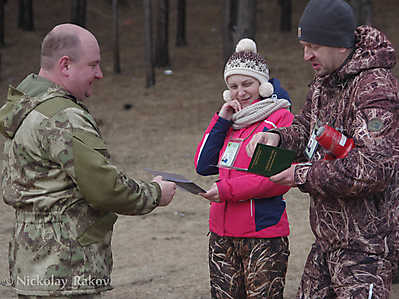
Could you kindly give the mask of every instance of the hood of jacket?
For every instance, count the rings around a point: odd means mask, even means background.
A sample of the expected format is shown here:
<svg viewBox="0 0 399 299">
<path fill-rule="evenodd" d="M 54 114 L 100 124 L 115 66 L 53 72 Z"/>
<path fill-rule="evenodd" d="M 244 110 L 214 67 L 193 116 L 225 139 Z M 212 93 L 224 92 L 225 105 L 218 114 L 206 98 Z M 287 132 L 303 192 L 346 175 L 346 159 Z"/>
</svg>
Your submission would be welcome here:
<svg viewBox="0 0 399 299">
<path fill-rule="evenodd" d="M 392 69 L 396 63 L 396 56 L 395 51 L 391 43 L 382 32 L 370 26 L 364 25 L 357 28 L 355 32 L 355 48 L 349 60 L 339 69 L 337 74 L 340 79 L 345 79 L 346 77 L 355 75 L 363 71 L 376 68 L 385 68 Z"/>
<path fill-rule="evenodd" d="M 34 74 L 30 74 L 19 84 L 17 88 L 10 86 L 8 92 L 7 101 L 0 109 L 0 133 L 7 138 L 13 138 L 16 132 L 27 115 L 39 105 L 49 99 L 58 96 L 65 96 L 67 93 L 52 82 L 42 77 L 40 77 Z"/>
</svg>

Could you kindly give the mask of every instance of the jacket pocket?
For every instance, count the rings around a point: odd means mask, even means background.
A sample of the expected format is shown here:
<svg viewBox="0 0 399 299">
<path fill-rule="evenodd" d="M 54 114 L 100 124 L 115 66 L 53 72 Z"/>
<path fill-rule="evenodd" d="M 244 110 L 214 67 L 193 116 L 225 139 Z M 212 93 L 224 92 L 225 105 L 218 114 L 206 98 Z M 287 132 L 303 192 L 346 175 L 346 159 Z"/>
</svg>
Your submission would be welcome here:
<svg viewBox="0 0 399 299">
<path fill-rule="evenodd" d="M 79 236 L 77 240 L 81 246 L 87 246 L 94 243 L 103 242 L 106 234 L 112 231 L 114 223 L 115 223 L 118 217 L 115 213 L 107 213 L 92 224 L 84 233 Z"/>
<path fill-rule="evenodd" d="M 99 137 L 94 134 L 89 134 L 86 132 L 82 130 L 76 129 L 74 129 L 73 134 L 74 137 L 86 145 L 90 148 L 102 154 L 104 157 L 109 158 L 109 154 L 107 148 L 107 147 L 102 138 Z"/>
<path fill-rule="evenodd" d="M 250 201 L 244 201 L 242 202 L 236 202 L 228 203 L 226 208 L 225 215 L 225 222 L 224 224 L 225 228 L 225 232 L 229 235 L 238 237 L 242 237 L 249 233 L 254 232 L 254 224 L 253 217 L 250 210 L 251 206 Z"/>
</svg>

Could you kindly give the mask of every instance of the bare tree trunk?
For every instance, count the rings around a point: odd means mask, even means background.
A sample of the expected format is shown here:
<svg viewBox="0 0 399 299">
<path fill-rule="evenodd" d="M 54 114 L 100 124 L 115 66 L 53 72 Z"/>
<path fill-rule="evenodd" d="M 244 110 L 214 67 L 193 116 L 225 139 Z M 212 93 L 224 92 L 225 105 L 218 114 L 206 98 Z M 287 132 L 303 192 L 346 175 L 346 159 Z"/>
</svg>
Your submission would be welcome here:
<svg viewBox="0 0 399 299">
<path fill-rule="evenodd" d="M 248 38 L 255 39 L 256 29 L 256 0 L 239 0 L 238 6 L 237 21 L 237 29 L 236 33 L 233 37 L 233 43 L 236 44 L 240 39 L 244 38 Z"/>
<path fill-rule="evenodd" d="M 25 1 L 23 0 L 19 0 L 18 15 L 18 28 L 21 28 L 22 30 L 24 23 L 25 6 Z"/>
<path fill-rule="evenodd" d="M 5 15 L 4 10 L 5 2 L 4 0 L 0 0 L 0 47 L 5 46 Z M 1 64 L 0 66 L 0 71 L 1 69 Z M 0 61 L 1 63 L 1 58 Z"/>
<path fill-rule="evenodd" d="M 33 12 L 33 5 L 32 0 L 19 0 L 19 8 L 18 23 L 18 27 L 22 29 L 23 30 L 30 31 L 34 31 Z"/>
<path fill-rule="evenodd" d="M 119 73 L 121 72 L 120 61 L 119 40 L 119 17 L 118 4 L 118 0 L 113 0 L 112 2 L 113 22 L 113 29 L 114 49 L 114 53 L 113 57 L 114 63 L 113 67 L 114 73 Z"/>
<path fill-rule="evenodd" d="M 168 41 L 168 37 L 169 5 L 169 0 L 156 0 L 157 5 L 156 8 L 157 14 L 156 12 L 157 18 L 156 29 L 155 52 L 155 66 L 162 67 L 170 66 Z"/>
<path fill-rule="evenodd" d="M 86 18 L 87 4 L 87 0 L 72 0 L 71 11 L 71 23 L 84 27 L 86 26 Z"/>
<path fill-rule="evenodd" d="M 233 37 L 237 29 L 237 18 L 238 0 L 224 0 L 223 11 L 224 13 L 222 35 L 223 33 L 223 53 L 224 61 L 227 62 L 233 51 L 234 44 L 233 41 Z"/>
<path fill-rule="evenodd" d="M 372 24 L 372 20 L 373 10 L 372 0 L 351 0 L 351 2 L 357 21 L 357 25 L 370 25 Z"/>
<path fill-rule="evenodd" d="M 187 45 L 186 34 L 186 0 L 178 0 L 177 5 L 177 20 L 176 41 L 176 46 L 179 47 L 185 46 Z"/>
<path fill-rule="evenodd" d="M 292 0 L 279 0 L 279 3 L 281 7 L 280 22 L 280 30 L 284 32 L 284 31 L 287 32 L 291 31 L 292 23 Z"/>
<path fill-rule="evenodd" d="M 155 85 L 155 75 L 153 63 L 153 56 L 152 33 L 152 5 L 151 0 L 144 0 L 144 7 L 145 25 L 144 23 L 145 31 L 145 54 L 146 76 L 146 89 L 154 85 Z"/>
</svg>

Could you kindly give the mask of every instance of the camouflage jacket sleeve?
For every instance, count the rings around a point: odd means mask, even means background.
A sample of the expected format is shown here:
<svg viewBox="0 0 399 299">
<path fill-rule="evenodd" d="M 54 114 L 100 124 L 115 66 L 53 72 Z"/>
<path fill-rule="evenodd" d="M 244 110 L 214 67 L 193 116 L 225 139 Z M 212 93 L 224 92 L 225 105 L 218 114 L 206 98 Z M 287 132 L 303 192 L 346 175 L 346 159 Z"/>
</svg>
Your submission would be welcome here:
<svg viewBox="0 0 399 299">
<path fill-rule="evenodd" d="M 96 129 L 96 125 L 91 115 L 82 109 L 74 108 L 67 108 L 48 118 L 46 123 L 43 127 L 46 132 L 42 132 L 42 143 L 47 149 L 49 159 L 59 164 L 74 182 L 85 200 L 96 209 L 131 215 L 148 213 L 158 206 L 161 194 L 160 186 L 156 183 L 147 183 L 129 178 L 114 166 L 110 162 L 107 148 L 102 138 Z"/>
<path fill-rule="evenodd" d="M 385 190 L 397 171 L 399 158 L 398 100 L 397 87 L 389 72 L 383 69 L 375 69 L 362 76 L 346 90 L 348 101 L 343 101 L 335 120 L 335 126 L 343 129 L 346 135 L 354 139 L 355 146 L 345 158 L 328 161 L 321 159 L 324 155 L 323 149 L 318 149 L 317 159 L 313 160 L 311 165 L 300 165 L 296 167 L 295 180 L 301 190 L 318 196 L 327 197 L 333 194 L 342 198 L 359 198 L 369 196 Z M 297 140 L 304 141 L 298 138 L 287 137 L 288 131 L 284 136 L 284 142 L 290 146 L 294 146 L 293 142 Z M 311 112 L 304 111 L 305 115 L 311 115 L 309 123 L 312 124 L 316 119 L 313 115 L 318 116 L 315 107 Z"/>
</svg>

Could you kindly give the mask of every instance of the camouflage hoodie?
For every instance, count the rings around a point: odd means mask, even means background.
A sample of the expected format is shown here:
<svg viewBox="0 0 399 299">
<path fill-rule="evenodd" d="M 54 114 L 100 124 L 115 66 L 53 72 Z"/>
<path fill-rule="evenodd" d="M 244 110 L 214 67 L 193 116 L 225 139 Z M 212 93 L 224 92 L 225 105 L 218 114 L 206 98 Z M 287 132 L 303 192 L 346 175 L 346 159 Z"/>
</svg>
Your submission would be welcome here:
<svg viewBox="0 0 399 299">
<path fill-rule="evenodd" d="M 159 184 L 130 179 L 110 163 L 108 152 L 95 121 L 86 108 L 69 94 L 46 79 L 31 74 L 16 89 L 10 87 L 7 101 L 0 111 L 0 131 L 6 138 L 2 184 L 3 200 L 16 209 L 16 221 L 9 249 L 10 276 L 17 293 L 28 295 L 66 295 L 95 293 L 110 289 L 110 276 L 112 268 L 111 240 L 113 225 L 117 217 L 115 213 L 132 215 L 150 213 L 158 204 L 161 194 Z"/>
<path fill-rule="evenodd" d="M 310 90 L 302 112 L 294 118 L 293 126 L 279 130 L 282 138 L 281 146 L 297 150 L 299 160 L 305 160 L 304 151 L 311 133 L 317 122 L 331 125 L 340 130 L 347 136 L 353 138 L 356 146 L 345 158 L 328 161 L 323 159 L 326 152 L 319 146 L 311 161 L 311 165 L 298 165 L 295 171 L 295 182 L 302 191 L 311 194 L 310 211 L 310 225 L 318 243 L 325 252 L 339 248 L 344 248 L 385 255 L 392 255 L 395 230 L 399 230 L 398 221 L 399 193 L 399 116 L 398 83 L 391 71 L 395 64 L 395 52 L 391 44 L 381 32 L 369 26 L 361 26 L 356 29 L 356 45 L 353 53 L 342 67 L 332 74 L 321 77 L 316 77 L 310 86 Z"/>
</svg>

